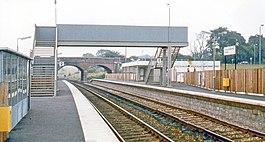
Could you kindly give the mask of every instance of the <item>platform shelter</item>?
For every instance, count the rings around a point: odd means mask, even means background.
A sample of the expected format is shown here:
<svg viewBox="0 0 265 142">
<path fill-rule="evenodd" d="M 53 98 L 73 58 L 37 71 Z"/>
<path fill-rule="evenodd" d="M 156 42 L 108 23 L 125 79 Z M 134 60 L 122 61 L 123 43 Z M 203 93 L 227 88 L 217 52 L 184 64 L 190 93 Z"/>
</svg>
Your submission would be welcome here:
<svg viewBox="0 0 265 142">
<path fill-rule="evenodd" d="M 31 58 L 18 52 L 6 47 L 0 47 L 0 139 L 6 139 L 8 134 L 20 121 L 23 117 L 27 114 L 30 107 L 30 64 Z"/>
</svg>

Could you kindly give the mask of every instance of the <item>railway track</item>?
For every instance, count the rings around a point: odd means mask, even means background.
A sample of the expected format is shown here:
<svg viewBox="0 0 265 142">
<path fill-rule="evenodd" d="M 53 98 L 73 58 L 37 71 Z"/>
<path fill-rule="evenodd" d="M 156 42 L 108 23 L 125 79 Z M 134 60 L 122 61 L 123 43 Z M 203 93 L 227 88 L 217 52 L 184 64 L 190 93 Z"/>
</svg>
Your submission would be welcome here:
<svg viewBox="0 0 265 142">
<path fill-rule="evenodd" d="M 93 104 L 96 108 L 96 109 L 111 128 L 119 139 L 121 141 L 131 142 L 132 141 L 139 141 L 158 142 L 164 142 L 173 141 L 167 137 L 149 125 L 139 119 L 127 111 L 103 97 L 97 94 L 79 86 L 76 87 L 93 103 Z"/>
<path fill-rule="evenodd" d="M 196 142 L 203 141 L 227 141 L 218 137 L 210 135 L 207 133 L 203 132 L 196 128 L 196 129 L 193 128 L 186 125 L 182 123 L 179 123 L 173 119 L 162 114 L 157 113 L 157 111 L 153 111 L 144 107 L 138 106 L 123 99 L 118 98 L 114 96 L 104 92 L 96 90 L 90 87 L 86 86 L 83 85 L 83 88 L 89 88 L 89 90 L 93 90 L 94 91 L 115 103 L 129 111 L 131 113 L 143 120 L 145 122 L 149 124 L 159 131 L 167 136 L 174 141 L 192 141 Z"/>
<path fill-rule="evenodd" d="M 143 106 L 147 108 L 157 112 L 160 115 L 164 116 L 168 116 L 172 119 L 177 121 L 181 121 L 181 122 L 190 126 L 194 129 L 196 129 L 212 135 L 215 137 L 220 139 L 220 141 L 245 141 L 264 142 L 265 140 L 265 134 L 261 133 L 255 131 L 249 130 L 232 125 L 229 124 L 201 114 L 187 110 L 177 108 L 168 104 L 165 104 L 149 98 L 145 98 L 139 95 L 131 94 L 129 94 L 125 92 L 116 91 L 109 88 L 102 87 L 86 84 L 92 87 L 103 90 L 108 90 L 108 92 L 119 97 L 131 102 L 133 102 L 141 106 Z"/>
</svg>

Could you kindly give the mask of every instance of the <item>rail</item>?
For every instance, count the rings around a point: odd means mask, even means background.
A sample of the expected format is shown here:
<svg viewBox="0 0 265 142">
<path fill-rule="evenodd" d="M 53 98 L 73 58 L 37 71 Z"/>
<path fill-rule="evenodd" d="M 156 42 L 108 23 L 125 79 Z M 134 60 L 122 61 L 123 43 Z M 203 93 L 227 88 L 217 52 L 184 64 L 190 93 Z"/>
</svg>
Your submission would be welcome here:
<svg viewBox="0 0 265 142">
<path fill-rule="evenodd" d="M 107 99 L 104 97 L 93 91 L 88 89 L 85 87 L 81 85 L 79 85 L 75 83 L 78 87 L 80 87 L 85 90 L 93 94 L 106 102 L 116 109 L 124 114 L 131 119 L 137 123 L 142 125 L 142 126 L 146 128 L 161 139 L 163 141 L 168 141 L 172 142 L 172 140 L 148 124 L 138 118 L 129 112 L 112 102 Z M 115 134 L 116 135 L 118 136 L 121 141 L 125 141 L 124 140 L 116 130 L 112 127 L 111 128 Z M 109 122 L 106 124 L 111 125 L 111 123 Z M 103 116 L 105 115 L 100 114 Z"/>
<path fill-rule="evenodd" d="M 214 123 L 210 121 L 218 122 L 221 129 L 222 128 L 226 126 L 232 127 L 232 128 L 234 132 L 243 133 L 245 134 L 247 132 L 249 135 L 254 136 L 258 136 L 264 140 L 265 139 L 265 135 L 263 132 L 252 129 L 244 128 L 234 124 L 227 123 L 218 119 L 203 114 L 197 113 L 194 111 L 181 108 L 176 108 L 176 106 L 171 104 L 170 103 L 161 101 L 163 99 L 148 97 L 147 99 L 145 95 L 145 99 L 151 101 L 156 102 L 153 104 L 162 104 L 162 107 L 161 105 L 156 107 L 157 110 L 164 107 L 165 106 L 167 106 L 171 108 L 181 109 L 185 111 L 186 112 L 192 112 L 194 117 L 193 121 L 189 121 L 192 123 L 196 122 L 195 121 L 199 122 L 197 124 L 197 126 L 201 123 L 205 124 L 207 122 L 206 126 L 212 124 L 210 123 Z M 118 86 L 116 87 L 110 86 L 108 87 L 104 86 L 100 86 L 102 87 L 106 87 L 108 91 L 114 89 L 116 90 L 114 91 L 125 93 L 122 95 L 126 96 L 124 94 L 128 94 L 132 95 L 133 94 L 138 96 L 136 97 L 144 97 L 144 92 L 140 93 L 139 91 L 127 92 L 126 89 L 123 88 L 121 92 L 121 90 L 117 90 Z M 167 96 L 167 94 L 164 94 L 159 96 L 166 98 Z M 214 131 L 213 129 L 205 129 L 205 131 L 210 130 Z M 176 116 L 179 114 L 175 114 L 172 116 Z M 145 101 L 139 101 L 140 103 Z M 182 117 L 184 117 L 180 115 L 180 119 Z M 125 97 L 129 98 L 129 96 L 127 96 Z M 238 129 L 241 131 L 236 131 Z M 233 138 L 232 136 L 229 137 Z M 146 90 L 145 93 L 147 93 Z M 175 110 L 176 112 L 178 111 L 176 110 Z M 188 113 L 183 113 L 186 114 Z M 167 110 L 166 108 L 165 110 Z M 203 116 L 203 120 L 202 118 Z M 214 130 L 216 131 L 218 130 Z M 229 133 L 228 131 L 227 133 Z"/>
</svg>

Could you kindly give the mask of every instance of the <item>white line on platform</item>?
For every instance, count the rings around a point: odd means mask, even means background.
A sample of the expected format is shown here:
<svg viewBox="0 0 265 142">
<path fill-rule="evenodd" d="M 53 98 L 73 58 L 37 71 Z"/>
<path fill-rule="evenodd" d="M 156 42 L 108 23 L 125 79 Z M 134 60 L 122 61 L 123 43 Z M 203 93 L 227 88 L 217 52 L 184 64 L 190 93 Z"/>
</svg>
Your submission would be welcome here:
<svg viewBox="0 0 265 142">
<path fill-rule="evenodd" d="M 98 142 L 104 142 L 109 141 L 114 142 L 118 141 L 118 140 L 114 134 L 97 112 L 91 104 L 91 103 L 75 86 L 68 82 L 64 80 L 63 81 L 69 88 L 73 96 L 78 112 L 82 127 L 83 133 L 84 133 L 85 141 Z"/>
</svg>

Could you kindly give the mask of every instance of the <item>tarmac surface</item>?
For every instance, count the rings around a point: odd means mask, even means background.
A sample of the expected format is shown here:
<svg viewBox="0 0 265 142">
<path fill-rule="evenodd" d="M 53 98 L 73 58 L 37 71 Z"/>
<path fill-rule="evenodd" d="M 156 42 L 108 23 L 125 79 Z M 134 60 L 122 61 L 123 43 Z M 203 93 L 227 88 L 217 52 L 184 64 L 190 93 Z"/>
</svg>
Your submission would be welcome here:
<svg viewBox="0 0 265 142">
<path fill-rule="evenodd" d="M 62 81 L 58 81 L 58 88 L 61 90 L 56 93 L 59 94 L 55 97 L 48 97 L 42 98 L 44 97 L 38 98 L 34 97 L 30 100 L 32 100 L 32 106 L 29 112 L 21 121 L 10 133 L 10 138 L 7 142 L 84 142 L 85 140 L 77 110 L 73 97 L 68 87 Z"/>
<path fill-rule="evenodd" d="M 265 96 L 261 94 L 244 94 L 240 93 L 226 92 L 222 92 L 218 90 L 214 91 L 208 89 L 202 88 L 195 86 L 187 85 L 183 83 L 172 83 L 172 86 L 170 87 L 164 87 L 167 88 L 177 89 L 180 90 L 191 91 L 205 93 L 216 95 L 233 97 L 240 98 L 248 99 L 253 100 L 265 101 Z M 138 82 L 128 81 L 128 83 L 133 83 L 145 85 L 145 83 L 143 82 Z M 161 87 L 161 86 L 157 84 L 153 84 L 149 86 L 157 86 Z M 117 80 L 111 80 L 114 81 L 118 81 L 122 82 L 123 81 Z"/>
<path fill-rule="evenodd" d="M 215 95 L 227 96 L 232 97 L 242 98 L 254 100 L 265 101 L 265 96 L 257 95 L 253 94 L 249 95 L 251 94 L 243 94 L 227 92 L 214 91 L 198 87 L 194 86 L 187 85 L 182 83 L 174 83 L 176 84 L 172 84 L 172 88 L 178 89 L 180 90 L 184 90 L 198 92 L 207 93 Z"/>
</svg>

